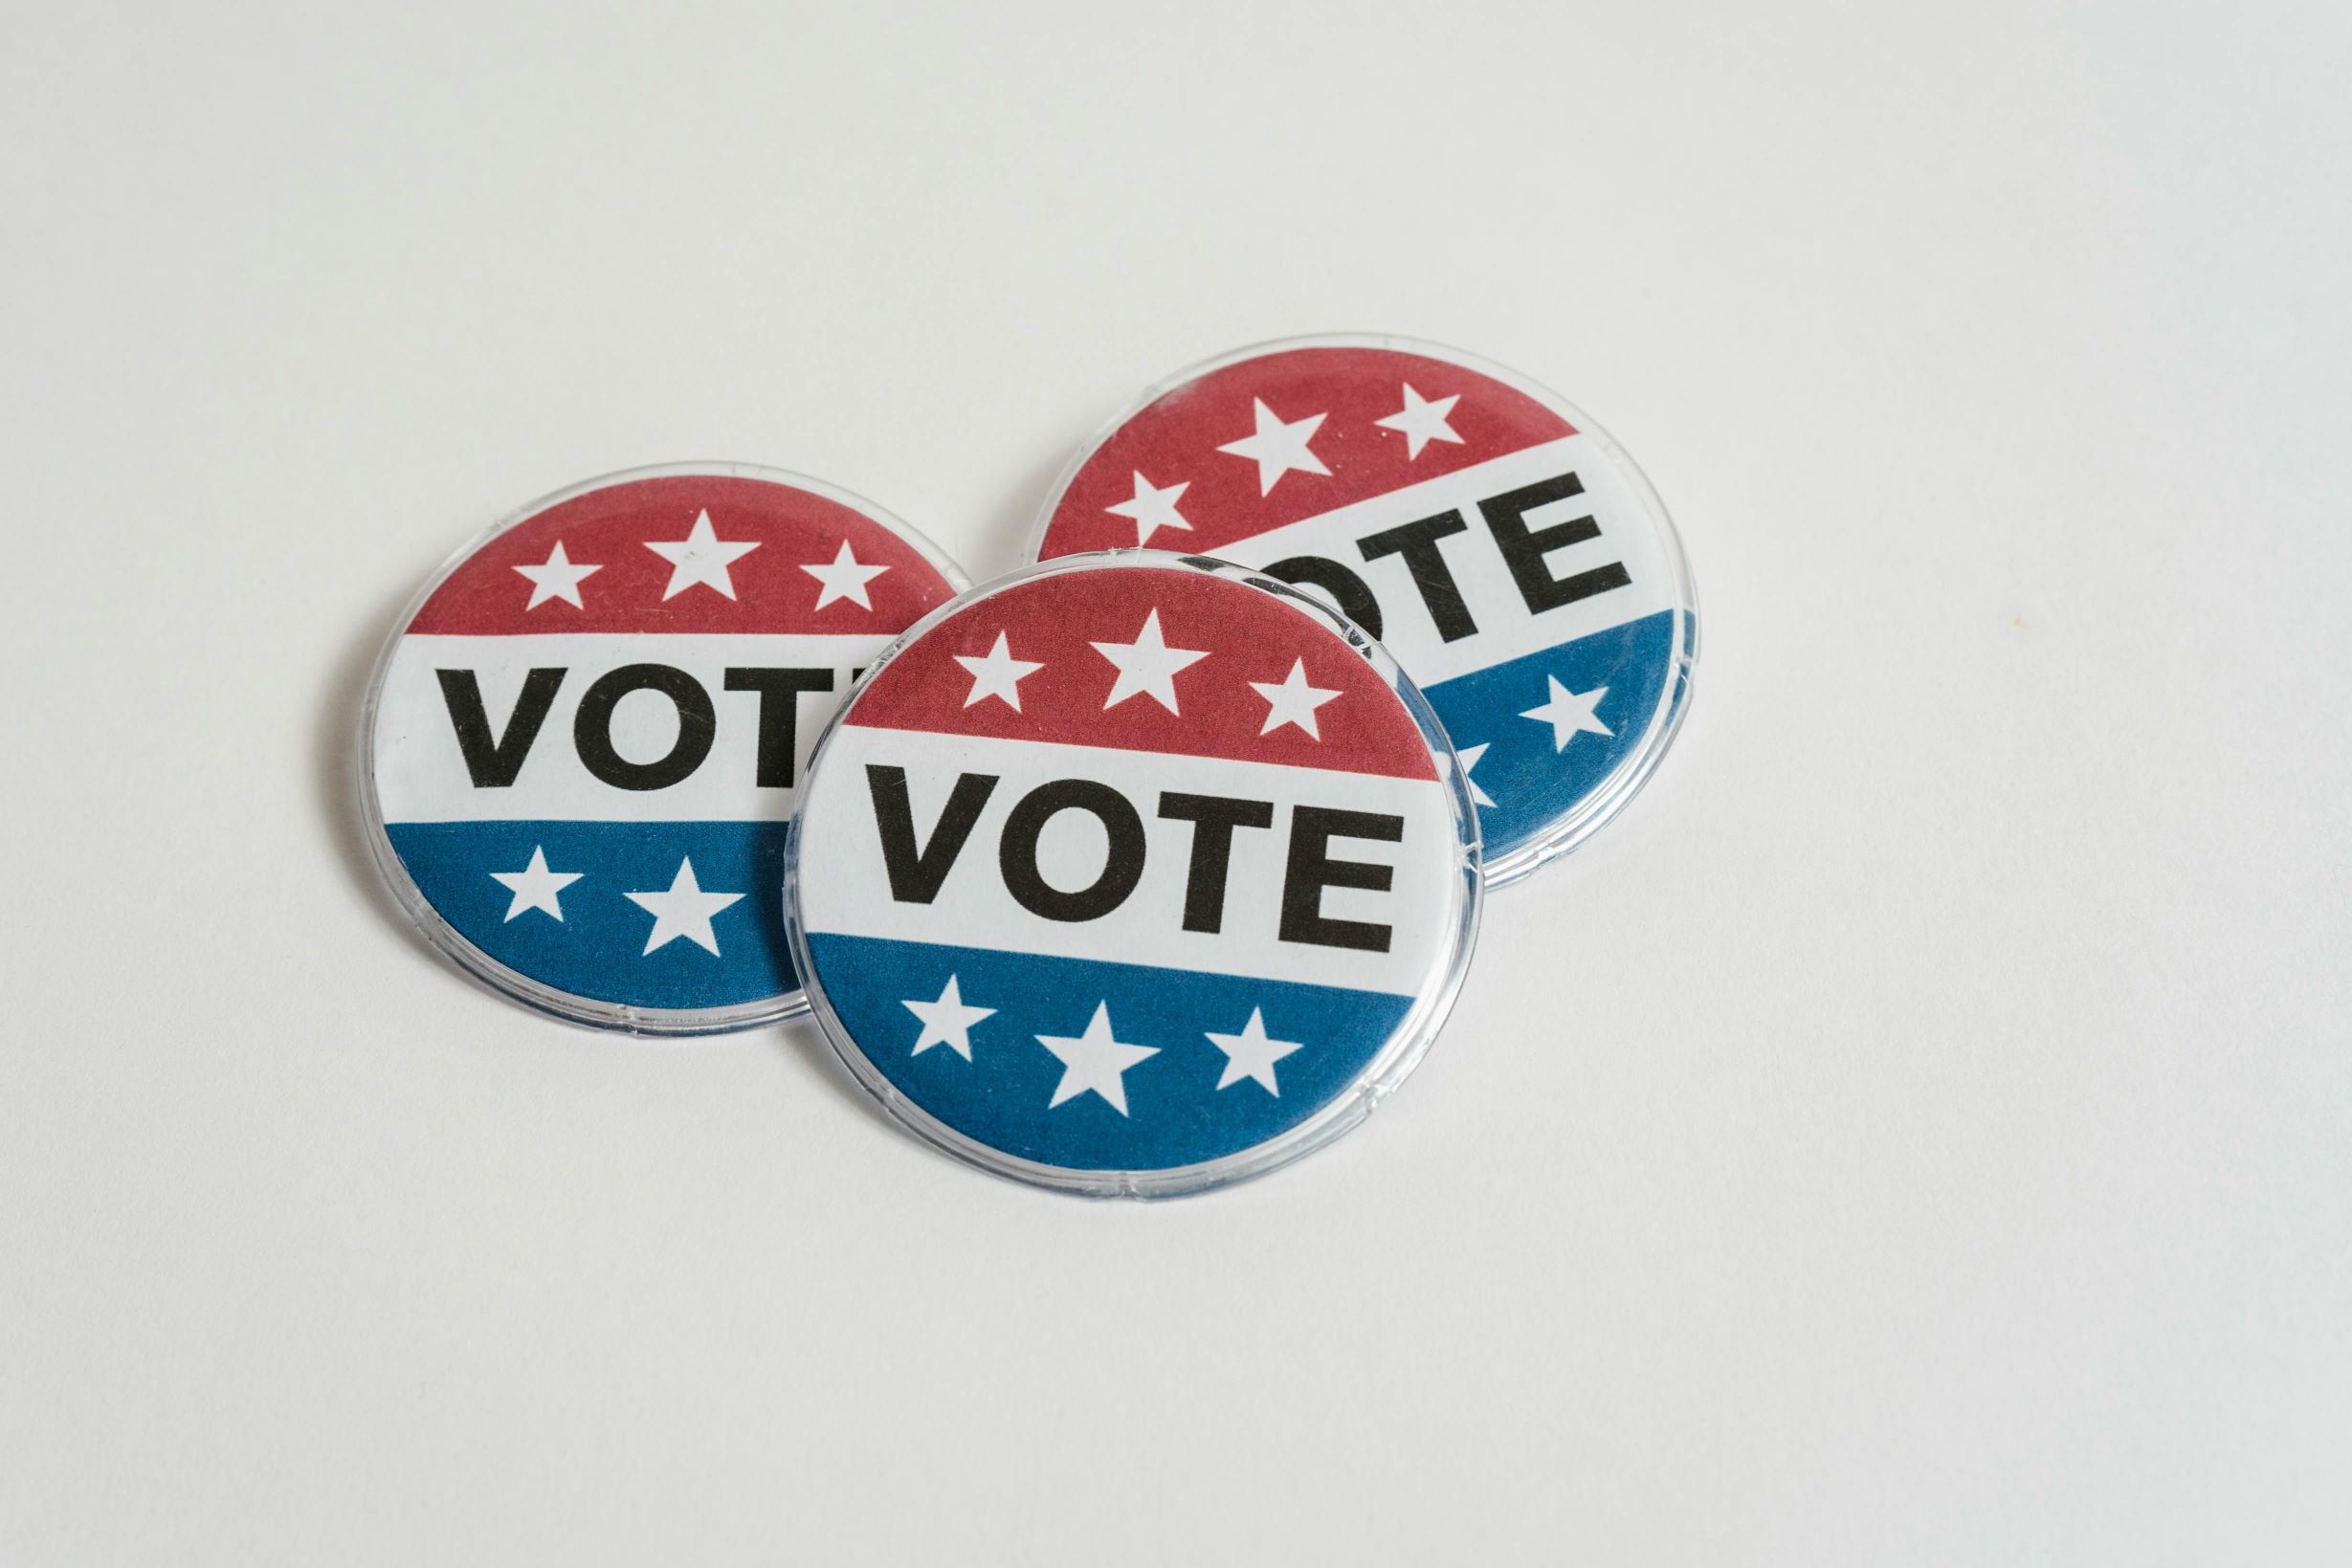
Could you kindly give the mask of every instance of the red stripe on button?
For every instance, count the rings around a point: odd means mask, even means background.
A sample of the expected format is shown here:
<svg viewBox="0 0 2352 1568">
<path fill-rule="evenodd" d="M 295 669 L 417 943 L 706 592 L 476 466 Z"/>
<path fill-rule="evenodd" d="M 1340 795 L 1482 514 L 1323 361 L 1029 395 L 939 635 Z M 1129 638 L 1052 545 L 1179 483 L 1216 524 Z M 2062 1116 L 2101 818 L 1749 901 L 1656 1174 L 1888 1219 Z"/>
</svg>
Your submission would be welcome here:
<svg viewBox="0 0 2352 1568">
<path fill-rule="evenodd" d="M 568 498 L 505 531 L 462 563 L 435 589 L 407 629 L 413 633 L 500 634 L 584 632 L 896 633 L 953 596 L 954 588 L 921 553 L 885 527 L 848 506 L 788 485 L 740 476 L 672 475 L 624 482 Z M 646 545 L 685 541 L 705 510 L 718 541 L 759 543 L 727 565 L 733 599 L 699 583 L 665 600 L 674 563 Z M 845 540 L 858 562 L 889 567 L 864 584 L 871 609 L 844 597 L 816 609 L 823 585 L 802 565 L 832 563 Z M 559 541 L 573 566 L 594 563 L 600 569 L 578 582 L 581 607 L 555 597 L 529 608 L 534 584 L 515 568 L 544 563 Z"/>
<path fill-rule="evenodd" d="M 1218 546 L 1577 432 L 1566 421 L 1524 393 L 1491 377 L 1427 356 L 1372 348 L 1305 347 L 1252 359 L 1215 370 L 1168 392 L 1130 418 L 1085 461 L 1063 493 L 1042 540 L 1041 558 L 1137 545 L 1137 523 L 1107 509 L 1133 500 L 1138 473 L 1156 489 L 1186 484 L 1175 505 L 1190 530 L 1159 530 L 1147 541 L 1151 547 L 1214 555 Z M 1308 449 L 1330 474 L 1290 469 L 1263 495 L 1258 463 L 1220 448 L 1254 435 L 1259 401 L 1286 424 L 1322 414 Z M 1461 443 L 1430 440 L 1411 457 L 1407 434 L 1377 423 L 1401 411 L 1407 383 L 1426 401 L 1459 395 L 1447 419 Z"/>
<path fill-rule="evenodd" d="M 942 622 L 868 678 L 843 721 L 872 727 L 996 737 L 1424 779 L 1436 778 L 1429 745 L 1398 697 L 1365 658 L 1313 614 L 1249 585 L 1189 568 L 1136 564 L 1075 570 L 1000 589 Z M 1146 692 L 1104 708 L 1121 672 L 1093 643 L 1132 644 L 1154 610 L 1166 646 L 1206 654 L 1171 675 L 1179 711 L 1170 713 Z M 1272 708 L 1252 683 L 1281 685 L 1298 661 L 1308 685 L 1340 694 L 1314 709 L 1320 740 L 1292 723 L 1261 735 Z M 1019 712 L 995 696 L 965 705 L 976 681 L 957 658 L 987 658 L 1002 633 L 1010 658 L 1043 666 L 1018 681 Z"/>
</svg>

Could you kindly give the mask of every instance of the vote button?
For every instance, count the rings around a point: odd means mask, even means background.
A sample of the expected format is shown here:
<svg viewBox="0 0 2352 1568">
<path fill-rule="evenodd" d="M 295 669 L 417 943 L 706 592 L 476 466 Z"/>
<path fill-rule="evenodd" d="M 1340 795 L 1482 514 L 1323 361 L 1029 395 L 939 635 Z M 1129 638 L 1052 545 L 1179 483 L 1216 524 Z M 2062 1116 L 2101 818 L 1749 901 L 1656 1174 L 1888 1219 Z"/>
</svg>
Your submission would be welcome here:
<svg viewBox="0 0 2352 1568">
<path fill-rule="evenodd" d="M 428 941 L 472 975 L 518 1001 L 578 1023 L 648 1034 L 685 1034 L 746 1027 L 798 1013 L 805 1005 L 787 948 L 779 896 L 787 828 L 809 749 L 857 674 L 896 635 L 962 587 L 961 573 L 915 532 L 876 506 L 815 480 L 746 465 L 690 465 L 633 471 L 589 481 L 531 503 L 459 553 L 411 604 L 378 663 L 364 711 L 362 789 L 372 854 L 394 895 Z"/>
<path fill-rule="evenodd" d="M 1573 848 L 1623 806 L 1663 757 L 1686 710 L 1697 637 L 1690 578 L 1666 511 L 1623 449 L 1564 400 L 1511 371 L 1454 350 L 1386 336 L 1295 339 L 1235 352 L 1152 389 L 1075 462 L 1053 493 L 1031 547 L 1032 559 L 1131 547 L 1173 548 L 1231 560 L 1325 597 L 1388 648 L 1426 694 L 1452 735 L 1479 813 L 1489 884 L 1501 884 Z"/>
<path fill-rule="evenodd" d="M 1467 963 L 1482 891 L 1472 803 L 1434 715 L 1382 650 L 1324 605 L 1268 576 L 1224 563 L 1153 551 L 1073 558 L 1026 568 L 935 610 L 885 653 L 837 715 L 810 762 L 788 866 L 788 930 L 816 1021 L 852 1072 L 903 1126 L 957 1157 L 1002 1175 L 1079 1194 L 1173 1195 L 1261 1173 L 1337 1137 L 1404 1080 L 1438 1030 Z"/>
</svg>

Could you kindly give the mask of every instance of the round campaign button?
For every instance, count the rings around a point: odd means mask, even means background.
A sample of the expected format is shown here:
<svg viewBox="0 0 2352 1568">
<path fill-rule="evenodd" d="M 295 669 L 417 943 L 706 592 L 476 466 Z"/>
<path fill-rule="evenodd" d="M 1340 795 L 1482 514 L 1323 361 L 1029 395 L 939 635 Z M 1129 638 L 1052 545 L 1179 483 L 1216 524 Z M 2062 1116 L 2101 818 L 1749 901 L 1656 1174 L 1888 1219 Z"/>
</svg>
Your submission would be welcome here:
<svg viewBox="0 0 2352 1568">
<path fill-rule="evenodd" d="M 1697 643 L 1692 585 L 1670 519 L 1627 454 L 1577 409 L 1510 371 L 1448 348 L 1383 336 L 1294 339 L 1239 351 L 1162 385 L 1112 426 L 1066 473 L 1048 505 L 1030 553 L 1035 559 L 1143 545 L 1198 552 L 1248 565 L 1324 595 L 1387 646 L 1425 693 L 1452 736 L 1479 812 L 1489 885 L 1510 881 L 1576 845 L 1630 800 L 1664 754 L 1685 710 Z"/>
<path fill-rule="evenodd" d="M 746 1027 L 803 1009 L 777 907 L 788 823 L 810 747 L 852 683 L 895 636 L 962 588 L 961 572 L 919 535 L 875 505 L 811 479 L 740 464 L 642 468 L 589 481 L 533 502 L 458 554 L 407 610 L 374 673 L 362 723 L 362 790 L 374 857 L 396 896 L 431 942 L 468 971 L 518 1000 L 577 1022 L 646 1034 L 685 1034 Z"/>
<path fill-rule="evenodd" d="M 1433 715 L 1383 651 L 1322 605 L 1263 576 L 1212 561 L 1144 551 L 1032 565 L 935 611 L 887 653 L 841 711 L 811 760 L 788 873 L 790 934 L 817 1021 L 849 1068 L 901 1123 L 952 1154 L 1002 1175 L 1088 1195 L 1165 1196 L 1258 1174 L 1326 1141 L 1360 1120 L 1410 1071 L 1449 1010 L 1471 949 L 1481 890 L 1473 811 Z"/>
</svg>

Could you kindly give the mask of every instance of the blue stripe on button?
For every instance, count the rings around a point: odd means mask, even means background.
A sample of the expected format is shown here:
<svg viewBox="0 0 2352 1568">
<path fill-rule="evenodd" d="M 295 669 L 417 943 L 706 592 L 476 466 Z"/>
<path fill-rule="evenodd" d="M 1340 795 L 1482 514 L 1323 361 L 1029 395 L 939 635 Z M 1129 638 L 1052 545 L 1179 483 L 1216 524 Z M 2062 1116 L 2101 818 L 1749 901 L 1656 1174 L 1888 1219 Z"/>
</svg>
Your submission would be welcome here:
<svg viewBox="0 0 2352 1568">
<path fill-rule="evenodd" d="M 1569 643 L 1424 689 L 1457 751 L 1486 745 L 1470 777 L 1496 804 L 1478 808 L 1484 856 L 1491 861 L 1524 846 L 1575 810 L 1641 740 L 1660 702 L 1672 663 L 1675 612 L 1667 609 Z M 1614 734 L 1577 733 L 1557 752 L 1550 724 L 1521 717 L 1548 700 L 1548 675 L 1577 694 L 1607 687 L 1594 716 Z"/>
<path fill-rule="evenodd" d="M 640 1007 L 699 1009 L 754 1003 L 799 989 L 785 942 L 781 903 L 782 859 L 788 827 L 782 823 L 589 823 L 554 820 L 388 825 L 392 847 L 430 903 L 461 935 L 497 961 L 553 988 L 598 1001 Z M 690 857 L 700 889 L 744 895 L 711 917 L 717 956 L 681 938 L 648 955 L 643 951 L 655 918 L 624 894 L 669 890 L 683 859 Z M 532 908 L 508 920 L 513 894 L 490 873 L 522 872 L 536 849 L 543 850 L 550 872 L 584 873 L 558 894 L 563 919 Z"/>
<path fill-rule="evenodd" d="M 1398 995 L 1156 967 L 862 937 L 811 934 L 810 956 L 825 995 L 868 1059 L 899 1092 L 939 1120 L 989 1147 L 1064 1169 L 1154 1170 L 1192 1164 L 1251 1148 L 1291 1129 L 1348 1088 L 1409 1013 L 1413 999 Z M 1080 1037 L 1098 1005 L 1106 1005 L 1117 1041 L 1158 1050 L 1122 1073 L 1126 1115 L 1091 1091 L 1053 1106 L 1065 1068 L 1036 1036 Z M 1228 1059 L 1207 1034 L 1242 1034 L 1254 1007 L 1269 1037 L 1302 1044 L 1274 1066 L 1278 1096 L 1249 1077 L 1218 1089 Z M 942 1044 L 913 1054 L 923 1027 L 903 1003 L 937 1001 L 952 974 L 965 1005 L 996 1009 L 969 1027 L 970 1061 Z"/>
</svg>

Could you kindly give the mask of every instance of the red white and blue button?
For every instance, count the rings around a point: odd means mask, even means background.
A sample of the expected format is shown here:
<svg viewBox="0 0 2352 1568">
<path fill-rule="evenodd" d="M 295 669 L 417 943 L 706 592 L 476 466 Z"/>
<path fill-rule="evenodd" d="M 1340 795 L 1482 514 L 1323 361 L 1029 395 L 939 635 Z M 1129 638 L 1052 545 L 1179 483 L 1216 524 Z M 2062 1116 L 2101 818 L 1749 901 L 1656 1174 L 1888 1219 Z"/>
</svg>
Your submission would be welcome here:
<svg viewBox="0 0 2352 1568">
<path fill-rule="evenodd" d="M 919 536 L 872 504 L 810 479 L 737 464 L 641 470 L 590 481 L 534 503 L 460 556 L 423 595 L 380 661 L 366 715 L 364 780 L 376 857 L 393 890 L 431 940 L 474 974 L 520 1000 L 578 1022 L 652 1033 L 697 1033 L 782 1018 L 805 1006 L 784 936 L 779 895 L 787 828 L 810 749 L 857 674 L 904 629 L 955 595 L 961 574 Z"/>
<path fill-rule="evenodd" d="M 1035 559 L 1142 546 L 1226 558 L 1324 594 L 1388 647 L 1450 730 L 1479 811 L 1489 884 L 1510 880 L 1578 843 L 1627 801 L 1664 754 L 1684 711 L 1697 639 L 1689 577 L 1667 515 L 1627 455 L 1571 406 L 1509 371 L 1450 349 L 1392 338 L 1335 337 L 1293 340 L 1234 353 L 1153 392 L 1079 458 L 1049 503 L 1032 551 Z"/>
<path fill-rule="evenodd" d="M 1408 1072 L 1442 1021 L 1467 961 L 1480 893 L 1474 815 L 1435 718 L 1388 658 L 1319 603 L 1241 567 L 1148 551 L 1036 565 L 965 596 L 912 631 L 864 680 L 820 744 L 804 789 L 788 882 L 792 939 L 818 1022 L 854 1073 L 906 1125 L 952 1153 L 1004 1175 L 1083 1193 L 1158 1196 L 1255 1174 L 1338 1136 Z"/>
</svg>

